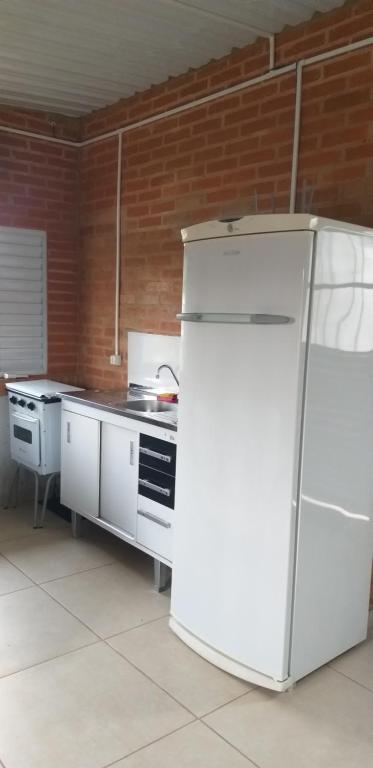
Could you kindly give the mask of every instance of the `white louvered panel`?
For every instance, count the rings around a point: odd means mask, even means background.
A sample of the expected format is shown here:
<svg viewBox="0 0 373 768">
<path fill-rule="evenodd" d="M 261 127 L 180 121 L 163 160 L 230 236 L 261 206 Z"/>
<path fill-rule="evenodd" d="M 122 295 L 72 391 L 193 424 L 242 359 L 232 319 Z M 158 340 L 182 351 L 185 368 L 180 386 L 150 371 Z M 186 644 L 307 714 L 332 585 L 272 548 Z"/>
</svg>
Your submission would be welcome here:
<svg viewBox="0 0 373 768">
<path fill-rule="evenodd" d="M 42 317 L 42 310 L 39 304 L 35 302 L 33 303 L 27 302 L 9 302 L 9 296 L 0 293 L 0 324 L 2 318 L 10 317 L 14 315 L 18 317 L 22 313 L 23 319 L 28 318 L 31 316 L 35 316 Z"/>
<path fill-rule="evenodd" d="M 19 356 L 21 350 L 31 354 L 31 355 L 40 354 L 41 342 L 41 338 L 8 337 L 0 335 L 0 344 L 3 353 L 9 360 Z"/>
<path fill-rule="evenodd" d="M 46 238 L 44 231 L 0 227 L 0 374 L 20 374 L 43 373 L 46 369 Z"/>
<path fill-rule="evenodd" d="M 33 282 L 39 285 L 40 279 L 35 270 L 24 267 L 20 268 L 15 266 L 14 267 L 6 265 L 7 266 L 0 266 L 0 285 L 3 289 L 5 286 L 5 281 L 16 281 L 20 280 L 28 282 L 26 283 Z"/>
<path fill-rule="evenodd" d="M 315 11 L 326 11 L 341 5 L 344 0 L 78 0 L 1 0 L 0 45 L 0 103 L 51 110 L 71 115 L 81 115 L 157 84 L 230 53 L 231 49 L 246 46 L 259 36 L 279 32 L 287 25 L 294 25 L 309 19 Z"/>
<path fill-rule="evenodd" d="M 22 338 L 26 339 L 37 338 L 39 345 L 42 343 L 43 333 L 42 325 L 40 322 L 36 325 L 23 325 L 19 324 L 7 325 L 0 322 L 0 347 L 2 344 L 3 340 L 5 348 L 5 339 L 9 342 L 18 338 Z"/>
<path fill-rule="evenodd" d="M 40 294 L 42 291 L 40 280 L 41 274 L 37 277 L 35 276 L 29 280 L 25 280 L 22 275 L 19 280 L 15 279 L 4 279 L 0 281 L 0 284 L 2 291 L 7 293 L 10 301 L 14 295 L 15 301 L 27 301 L 29 293 L 38 294 L 36 298 L 31 298 L 32 301 L 36 300 L 40 303 Z"/>
<path fill-rule="evenodd" d="M 16 330 L 17 326 L 21 326 L 25 327 L 25 322 L 27 322 L 27 327 L 30 328 L 34 327 L 41 328 L 43 327 L 43 316 L 41 313 L 35 314 L 28 314 L 25 320 L 25 316 L 13 313 L 9 313 L 9 319 L 8 324 L 6 318 L 6 313 L 3 313 L 0 317 L 0 328 L 10 327 L 10 326 L 14 329 L 14 333 L 18 333 Z M 19 331 L 19 335 L 22 333 Z"/>
</svg>

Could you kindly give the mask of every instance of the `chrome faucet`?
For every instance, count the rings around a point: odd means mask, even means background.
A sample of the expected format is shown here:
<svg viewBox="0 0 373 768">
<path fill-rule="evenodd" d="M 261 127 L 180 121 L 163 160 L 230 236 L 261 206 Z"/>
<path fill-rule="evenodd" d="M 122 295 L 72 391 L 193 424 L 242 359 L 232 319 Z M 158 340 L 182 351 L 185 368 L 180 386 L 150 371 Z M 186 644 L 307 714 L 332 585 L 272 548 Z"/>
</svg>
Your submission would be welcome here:
<svg viewBox="0 0 373 768">
<path fill-rule="evenodd" d="M 167 368 L 171 373 L 178 386 L 179 386 L 179 381 L 173 369 L 170 365 L 166 364 L 163 364 L 159 366 L 156 373 L 156 378 L 159 379 L 160 377 L 160 372 L 163 368 Z"/>
</svg>

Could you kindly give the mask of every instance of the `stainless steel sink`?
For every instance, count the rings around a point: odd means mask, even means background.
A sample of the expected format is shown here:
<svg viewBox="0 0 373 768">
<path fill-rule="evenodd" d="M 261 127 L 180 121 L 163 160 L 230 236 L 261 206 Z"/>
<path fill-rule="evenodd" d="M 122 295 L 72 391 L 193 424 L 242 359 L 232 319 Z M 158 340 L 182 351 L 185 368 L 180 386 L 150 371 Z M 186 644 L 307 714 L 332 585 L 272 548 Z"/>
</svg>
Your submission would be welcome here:
<svg viewBox="0 0 373 768">
<path fill-rule="evenodd" d="M 125 410 L 132 410 L 141 413 L 147 414 L 172 412 L 177 410 L 177 405 L 173 403 L 164 402 L 155 400 L 137 400 L 135 401 L 127 401 L 124 406 Z"/>
</svg>

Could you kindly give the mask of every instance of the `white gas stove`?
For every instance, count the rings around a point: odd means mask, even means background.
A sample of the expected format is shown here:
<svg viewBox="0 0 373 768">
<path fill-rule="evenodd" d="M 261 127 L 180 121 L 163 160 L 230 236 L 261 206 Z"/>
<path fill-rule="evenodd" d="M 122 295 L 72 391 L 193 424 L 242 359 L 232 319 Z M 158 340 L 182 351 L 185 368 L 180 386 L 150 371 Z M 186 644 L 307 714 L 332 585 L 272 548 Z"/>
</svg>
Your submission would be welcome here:
<svg viewBox="0 0 373 768">
<path fill-rule="evenodd" d="M 11 457 L 17 462 L 42 475 L 52 474 L 60 471 L 60 431 L 61 409 L 59 393 L 77 390 L 81 388 L 50 380 L 36 380 L 32 381 L 19 381 L 5 384 L 8 391 L 10 426 Z"/>
</svg>

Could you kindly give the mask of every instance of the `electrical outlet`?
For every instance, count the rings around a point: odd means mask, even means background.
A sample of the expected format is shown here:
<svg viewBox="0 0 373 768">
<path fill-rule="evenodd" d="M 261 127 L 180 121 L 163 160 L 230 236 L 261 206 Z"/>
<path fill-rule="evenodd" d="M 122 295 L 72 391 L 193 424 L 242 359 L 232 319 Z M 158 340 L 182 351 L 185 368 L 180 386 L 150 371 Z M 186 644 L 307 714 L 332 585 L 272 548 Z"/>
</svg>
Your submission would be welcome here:
<svg viewBox="0 0 373 768">
<path fill-rule="evenodd" d="M 114 354 L 110 356 L 110 364 L 116 366 L 120 366 L 122 361 L 121 356 L 122 355 L 118 355 Z"/>
</svg>

